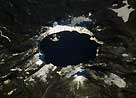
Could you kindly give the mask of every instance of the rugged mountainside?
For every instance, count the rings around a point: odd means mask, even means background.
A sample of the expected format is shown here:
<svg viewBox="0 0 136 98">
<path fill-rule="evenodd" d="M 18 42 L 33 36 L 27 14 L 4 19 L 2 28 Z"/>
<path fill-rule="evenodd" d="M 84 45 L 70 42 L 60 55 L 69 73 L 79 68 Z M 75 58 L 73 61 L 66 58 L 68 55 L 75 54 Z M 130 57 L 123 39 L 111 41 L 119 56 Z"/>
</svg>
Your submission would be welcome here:
<svg viewBox="0 0 136 98">
<path fill-rule="evenodd" d="M 128 98 L 136 98 L 136 34 L 136 0 L 0 0 L 0 98 L 65 98 Z M 52 65 L 46 65 L 50 68 L 48 69 L 43 65 L 36 65 L 36 60 L 39 50 L 37 46 L 37 38 L 46 30 L 45 26 L 53 26 L 54 21 L 58 21 L 67 19 L 70 17 L 80 17 L 78 16 L 90 17 L 94 23 L 87 26 L 87 30 L 88 29 L 93 32 L 94 36 L 101 41 L 105 43 L 99 48 L 99 52 L 93 67 L 88 65 L 83 64 L 74 66 L 70 66 L 66 68 L 58 68 L 56 71 Z M 88 78 L 80 77 L 74 77 L 70 78 L 68 74 L 74 73 L 73 70 L 82 70 L 82 65 L 84 70 L 76 76 L 83 74 Z M 41 77 L 38 72 L 43 72 Z M 48 75 L 44 77 L 45 73 L 49 73 Z M 61 77 L 58 72 L 61 71 Z M 46 81 L 42 81 L 45 77 Z M 80 80 L 86 80 L 84 81 L 78 81 Z"/>
</svg>

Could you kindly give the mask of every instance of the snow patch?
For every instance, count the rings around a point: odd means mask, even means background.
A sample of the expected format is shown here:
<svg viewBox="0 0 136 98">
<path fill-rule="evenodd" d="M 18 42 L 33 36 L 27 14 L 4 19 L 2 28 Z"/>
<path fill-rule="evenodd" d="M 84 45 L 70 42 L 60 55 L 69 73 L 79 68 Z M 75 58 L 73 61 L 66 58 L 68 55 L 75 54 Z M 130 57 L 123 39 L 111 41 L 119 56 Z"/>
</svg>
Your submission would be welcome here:
<svg viewBox="0 0 136 98">
<path fill-rule="evenodd" d="M 74 17 L 72 18 L 70 26 L 76 26 L 74 25 L 79 24 L 83 22 L 90 22 L 91 24 L 92 21 L 93 20 L 83 16 L 78 16 L 80 17 Z"/>
<path fill-rule="evenodd" d="M 33 73 L 33 77 L 37 77 L 41 79 L 42 81 L 46 82 L 46 80 L 47 76 L 50 71 L 50 70 L 54 69 L 54 65 L 50 64 L 46 65 L 45 65 L 39 70 L 34 74 Z"/>
<path fill-rule="evenodd" d="M 123 52 L 122 57 L 128 57 L 130 55 L 126 53 L 124 53 Z"/>
<path fill-rule="evenodd" d="M 109 85 L 113 85 L 113 84 L 120 88 L 125 88 L 126 86 L 126 82 L 121 78 L 115 74 L 111 73 L 110 74 L 109 76 L 105 75 L 104 80 L 105 83 Z"/>
<path fill-rule="evenodd" d="M 78 90 L 79 88 L 84 86 L 84 81 L 86 81 L 88 79 L 83 76 L 81 76 L 75 75 L 74 77 L 76 78 L 73 80 L 74 84 L 75 82 Z"/>
<path fill-rule="evenodd" d="M 66 76 L 64 77 L 69 78 L 76 74 L 76 73 L 84 71 L 85 70 L 81 68 L 83 67 L 79 65 L 75 66 L 72 66 L 70 65 L 66 67 L 61 69 L 60 73 L 62 73 L 59 75 Z"/>
<path fill-rule="evenodd" d="M 125 23 L 126 22 L 127 22 L 129 18 L 130 13 L 135 10 L 132 8 L 129 9 L 128 7 L 130 6 L 127 1 L 128 0 L 123 1 L 123 3 L 127 4 L 125 6 L 118 9 L 112 9 L 113 11 L 117 13 L 120 18 L 121 16 Z"/>
</svg>

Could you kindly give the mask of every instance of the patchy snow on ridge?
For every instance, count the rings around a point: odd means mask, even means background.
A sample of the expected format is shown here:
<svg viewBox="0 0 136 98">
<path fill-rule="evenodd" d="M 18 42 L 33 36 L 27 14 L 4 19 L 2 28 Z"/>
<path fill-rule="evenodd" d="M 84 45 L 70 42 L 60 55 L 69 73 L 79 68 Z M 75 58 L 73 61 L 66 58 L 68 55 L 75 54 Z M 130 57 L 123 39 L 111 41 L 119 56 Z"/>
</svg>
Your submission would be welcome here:
<svg viewBox="0 0 136 98">
<path fill-rule="evenodd" d="M 61 25 L 57 25 L 53 27 L 49 27 L 47 31 L 41 35 L 44 37 L 45 37 L 52 34 L 57 33 L 64 31 L 76 31 L 80 33 L 84 33 L 89 35 L 92 36 L 93 36 L 93 33 L 91 32 L 87 29 L 83 27 L 77 26 L 73 26 Z"/>
<path fill-rule="evenodd" d="M 39 70 L 34 74 L 33 73 L 33 77 L 37 77 L 41 79 L 42 81 L 46 82 L 47 75 L 49 74 L 50 70 L 53 70 L 55 66 L 51 64 L 46 64 L 48 65 L 45 65 Z"/>
<path fill-rule="evenodd" d="M 126 86 L 126 82 L 121 78 L 115 74 L 111 73 L 110 74 L 109 76 L 105 75 L 104 80 L 105 83 L 109 85 L 113 85 L 113 84 L 120 88 L 125 88 Z"/>
<path fill-rule="evenodd" d="M 83 76 L 81 76 L 75 75 L 74 77 L 76 78 L 72 81 L 76 84 L 76 88 L 79 89 L 79 88 L 84 86 L 84 81 L 86 81 L 88 79 Z"/>
<path fill-rule="evenodd" d="M 47 36 L 49 35 L 58 33 L 64 31 L 71 31 L 69 32 L 75 31 L 81 34 L 86 34 L 90 36 L 90 40 L 93 40 L 100 44 L 103 44 L 103 42 L 98 40 L 95 38 L 93 33 L 87 29 L 83 27 L 77 26 L 73 26 L 61 25 L 57 25 L 53 27 L 47 27 L 48 30 L 44 33 L 40 35 L 42 36 L 39 37 L 39 40 L 41 40 Z"/>
<path fill-rule="evenodd" d="M 84 68 L 83 70 L 82 65 L 77 65 L 73 66 L 69 65 L 69 66 L 62 68 L 59 73 L 60 73 L 61 76 L 66 76 L 64 77 L 69 78 L 76 74 L 76 73 L 84 71 Z"/>
<path fill-rule="evenodd" d="M 80 16 L 78 17 L 73 17 L 70 24 L 68 25 L 72 26 L 76 26 L 74 25 L 79 24 L 83 22 L 87 22 L 92 23 L 92 19 L 87 18 L 89 17 Z"/>
</svg>

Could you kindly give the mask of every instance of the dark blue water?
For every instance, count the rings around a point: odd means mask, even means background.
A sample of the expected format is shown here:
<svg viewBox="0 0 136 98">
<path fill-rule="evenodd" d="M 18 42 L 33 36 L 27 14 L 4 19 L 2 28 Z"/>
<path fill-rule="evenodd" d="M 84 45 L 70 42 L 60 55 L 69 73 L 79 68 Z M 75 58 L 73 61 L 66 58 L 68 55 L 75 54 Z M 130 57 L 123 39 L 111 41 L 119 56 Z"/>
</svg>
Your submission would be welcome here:
<svg viewBox="0 0 136 98">
<path fill-rule="evenodd" d="M 39 46 L 41 53 L 43 53 L 45 55 L 44 60 L 45 63 L 51 63 L 57 66 L 62 66 L 73 65 L 81 63 L 86 63 L 90 61 L 90 60 L 94 60 L 96 58 L 97 48 L 99 46 L 95 41 L 91 41 L 90 38 L 90 36 L 85 34 L 81 34 L 75 31 L 70 32 L 68 31 L 65 31 L 55 34 L 50 35 L 45 38 L 41 41 Z M 54 35 L 58 38 L 58 41 L 54 41 L 50 39 L 54 39 Z"/>
</svg>

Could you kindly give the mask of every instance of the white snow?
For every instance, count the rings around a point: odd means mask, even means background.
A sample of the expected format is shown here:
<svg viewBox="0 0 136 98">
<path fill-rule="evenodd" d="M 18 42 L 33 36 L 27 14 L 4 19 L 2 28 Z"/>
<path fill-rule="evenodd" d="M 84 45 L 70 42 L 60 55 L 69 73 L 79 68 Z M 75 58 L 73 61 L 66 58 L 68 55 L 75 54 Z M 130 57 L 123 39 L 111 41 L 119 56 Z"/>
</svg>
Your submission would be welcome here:
<svg viewBox="0 0 136 98">
<path fill-rule="evenodd" d="M 3 35 L 1 29 L 0 32 L 0 37 L 6 38 L 10 43 L 11 41 L 11 39 L 7 36 Z"/>
<path fill-rule="evenodd" d="M 41 40 L 47 36 L 49 35 L 58 33 L 64 31 L 71 31 L 69 32 L 75 31 L 81 34 L 86 34 L 90 36 L 90 40 L 94 40 L 96 42 L 100 44 L 104 44 L 103 43 L 102 41 L 98 41 L 93 35 L 94 35 L 92 32 L 87 29 L 83 27 L 77 26 L 73 26 L 61 25 L 57 25 L 53 27 L 48 27 L 48 29 L 45 33 L 41 34 L 41 37 L 40 35 L 39 40 Z M 54 41 L 57 41 L 59 39 L 55 38 Z"/>
<path fill-rule="evenodd" d="M 6 85 L 10 83 L 11 81 L 9 78 L 7 81 L 6 79 L 3 83 Z"/>
<path fill-rule="evenodd" d="M 76 26 L 72 27 L 74 26 L 61 25 L 57 25 L 51 29 L 50 28 L 47 32 L 48 35 L 61 32 L 64 31 L 76 31 L 80 33 L 84 33 L 90 35 L 91 36 L 94 34 L 88 30 L 87 29 L 83 27 Z"/>
<path fill-rule="evenodd" d="M 130 6 L 127 1 L 128 0 L 123 1 L 123 3 L 127 4 L 125 6 L 118 9 L 112 9 L 113 11 L 117 13 L 120 18 L 121 16 L 125 23 L 126 22 L 127 22 L 129 18 L 130 13 L 135 10 L 132 8 L 129 9 L 128 7 Z"/>
<path fill-rule="evenodd" d="M 76 78 L 73 80 L 74 84 L 75 82 L 78 90 L 79 88 L 84 86 L 84 81 L 88 79 L 83 76 L 81 76 L 75 75 L 74 77 Z"/>
<path fill-rule="evenodd" d="M 16 88 L 14 89 L 7 93 L 9 94 L 6 95 L 10 95 L 9 96 L 13 94 L 17 89 Z"/>
<path fill-rule="evenodd" d="M 49 73 L 50 69 L 53 69 L 54 67 L 54 65 L 50 64 L 46 64 L 48 65 L 45 65 L 39 70 L 34 74 L 33 73 L 33 77 L 37 77 L 41 79 L 42 81 L 46 82 L 47 74 Z"/>
<path fill-rule="evenodd" d="M 109 76 L 105 75 L 104 80 L 105 83 L 109 85 L 113 85 L 113 84 L 120 88 L 125 88 L 126 86 L 126 82 L 121 78 L 115 74 L 111 73 L 110 74 Z"/>
<path fill-rule="evenodd" d="M 38 53 L 34 55 L 34 60 L 36 65 L 42 65 L 44 62 L 39 58 L 40 54 L 42 56 L 44 54 Z"/>
<path fill-rule="evenodd" d="M 55 41 L 53 42 L 59 41 L 59 36 L 56 35 L 58 34 L 54 34 L 52 39 L 51 37 L 50 40 Z"/>
<path fill-rule="evenodd" d="M 43 61 L 41 60 L 39 60 L 35 63 L 38 65 L 42 65 L 43 63 Z"/>
<path fill-rule="evenodd" d="M 126 53 L 123 53 L 122 56 L 124 57 L 128 57 L 130 55 Z"/>
<path fill-rule="evenodd" d="M 70 78 L 71 77 L 78 72 L 82 72 L 83 71 L 82 66 L 79 65 L 75 66 L 70 66 L 70 65 L 66 67 L 61 69 L 60 73 L 62 73 L 59 75 L 63 75 L 67 78 Z"/>
<path fill-rule="evenodd" d="M 78 17 L 74 17 L 72 18 L 70 26 L 75 26 L 76 24 L 80 24 L 82 22 L 92 22 L 92 20 L 84 16 L 80 16 Z M 90 14 L 89 13 L 89 15 L 90 15 Z"/>
</svg>

